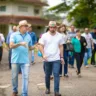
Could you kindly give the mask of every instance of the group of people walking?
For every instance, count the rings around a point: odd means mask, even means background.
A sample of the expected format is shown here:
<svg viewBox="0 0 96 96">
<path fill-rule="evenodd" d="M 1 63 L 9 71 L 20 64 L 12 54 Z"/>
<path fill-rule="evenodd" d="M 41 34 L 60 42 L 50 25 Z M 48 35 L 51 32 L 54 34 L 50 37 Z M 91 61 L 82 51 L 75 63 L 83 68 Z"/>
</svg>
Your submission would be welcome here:
<svg viewBox="0 0 96 96">
<path fill-rule="evenodd" d="M 74 63 L 74 59 L 76 59 L 76 64 L 77 68 L 76 69 L 76 73 L 78 77 L 81 77 L 81 67 L 84 60 L 84 65 L 87 69 L 88 67 L 88 59 L 92 56 L 91 60 L 91 64 L 95 65 L 96 39 L 96 26 L 91 34 L 88 28 L 85 28 L 85 32 L 83 34 L 78 28 L 77 31 L 73 25 L 69 28 L 72 30 L 68 31 L 66 25 L 62 24 L 59 26 L 58 27 L 55 21 L 50 21 L 48 27 L 47 32 L 43 33 L 38 42 L 37 41 L 36 35 L 33 31 L 32 33 L 32 26 L 25 20 L 23 20 L 19 22 L 18 28 L 18 30 L 16 26 L 13 27 L 13 31 L 9 33 L 8 34 L 6 41 L 10 50 L 9 51 L 9 68 L 12 69 L 12 83 L 13 91 L 12 96 L 17 96 L 18 92 L 18 74 L 20 71 L 21 69 L 22 77 L 22 96 L 28 96 L 28 82 L 30 65 L 29 56 L 29 50 L 32 50 L 32 59 L 31 63 L 34 64 L 34 49 L 37 48 L 38 48 L 39 53 L 41 53 L 41 55 L 39 55 L 43 58 L 44 62 L 43 61 L 44 65 L 45 81 L 46 89 L 45 93 L 48 94 L 50 94 L 51 90 L 50 89 L 50 78 L 53 74 L 54 78 L 54 96 L 61 96 L 60 92 L 59 94 L 60 78 L 61 76 L 68 77 L 69 77 L 68 72 L 68 66 L 72 68 L 76 67 L 75 66 Z M 1 33 L 0 35 L 0 58 L 2 58 L 2 53 L 1 51 L 3 50 L 2 46 L 5 41 L 4 37 Z"/>
</svg>

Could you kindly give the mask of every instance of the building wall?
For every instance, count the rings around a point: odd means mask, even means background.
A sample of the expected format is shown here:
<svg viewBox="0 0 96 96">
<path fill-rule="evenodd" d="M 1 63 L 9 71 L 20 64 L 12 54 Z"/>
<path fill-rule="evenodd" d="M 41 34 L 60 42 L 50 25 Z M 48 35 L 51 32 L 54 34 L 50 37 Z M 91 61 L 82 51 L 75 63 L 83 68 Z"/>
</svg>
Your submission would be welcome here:
<svg viewBox="0 0 96 96">
<path fill-rule="evenodd" d="M 42 11 L 42 7 L 35 6 L 31 4 L 26 4 L 18 3 L 20 4 L 16 3 L 15 4 L 13 3 L 1 3 L 0 1 L 0 6 L 6 6 L 6 11 L 5 12 L 1 12 L 0 10 L 0 15 L 11 15 L 24 16 L 35 16 L 39 17 L 37 16 L 41 17 L 43 13 Z M 29 7 L 27 9 L 29 10 L 27 12 L 23 12 L 22 10 L 22 12 L 18 10 L 19 5 L 20 6 L 23 7 L 21 6 L 25 7 Z M 34 13 L 34 9 L 39 9 L 40 10 L 38 15 Z"/>
<path fill-rule="evenodd" d="M 0 6 L 6 6 L 6 11 L 2 12 L 4 11 L 1 12 L 0 10 L 0 15 L 12 15 L 12 4 L 10 2 L 9 4 L 5 3 L 0 3 Z"/>
</svg>

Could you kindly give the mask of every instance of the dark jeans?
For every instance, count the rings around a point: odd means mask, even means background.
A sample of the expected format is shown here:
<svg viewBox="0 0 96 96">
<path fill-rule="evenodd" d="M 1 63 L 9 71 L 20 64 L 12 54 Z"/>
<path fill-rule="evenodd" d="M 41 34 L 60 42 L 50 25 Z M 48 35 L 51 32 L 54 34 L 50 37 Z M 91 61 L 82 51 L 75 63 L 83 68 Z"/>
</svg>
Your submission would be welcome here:
<svg viewBox="0 0 96 96">
<path fill-rule="evenodd" d="M 95 64 L 95 57 L 96 49 L 95 49 L 91 51 L 93 52 L 92 53 L 91 64 Z"/>
<path fill-rule="evenodd" d="M 0 47 L 0 63 L 2 61 L 3 49 L 3 47 Z"/>
<path fill-rule="evenodd" d="M 48 62 L 44 62 L 45 68 L 45 80 L 46 88 L 49 89 L 50 89 L 50 76 L 53 70 L 54 80 L 54 91 L 55 93 L 59 92 L 59 87 L 60 79 L 59 75 L 60 67 L 60 60 L 56 60 L 58 61 Z"/>
<path fill-rule="evenodd" d="M 65 60 L 64 69 L 64 75 L 68 73 L 68 51 L 64 50 L 64 62 Z M 62 64 L 60 64 L 60 75 L 62 75 Z"/>
<path fill-rule="evenodd" d="M 10 49 L 9 52 L 8 61 L 9 59 L 9 69 L 11 69 L 11 59 L 12 53 L 12 49 Z"/>
<path fill-rule="evenodd" d="M 83 52 L 79 53 L 76 53 L 75 51 L 74 57 L 75 55 L 76 62 L 78 73 L 79 75 L 81 72 L 81 67 L 83 62 L 84 54 Z"/>
</svg>

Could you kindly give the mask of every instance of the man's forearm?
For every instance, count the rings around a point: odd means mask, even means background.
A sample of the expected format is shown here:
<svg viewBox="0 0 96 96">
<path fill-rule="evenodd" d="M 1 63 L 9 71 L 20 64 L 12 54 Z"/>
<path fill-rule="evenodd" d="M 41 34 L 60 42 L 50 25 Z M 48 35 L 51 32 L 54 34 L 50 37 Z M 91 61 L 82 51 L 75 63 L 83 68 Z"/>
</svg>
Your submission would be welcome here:
<svg viewBox="0 0 96 96">
<path fill-rule="evenodd" d="M 44 54 L 44 48 L 41 44 L 39 47 L 39 49 L 42 54 L 43 56 Z"/>
<path fill-rule="evenodd" d="M 60 45 L 60 57 L 63 57 L 64 52 L 63 49 L 64 51 L 63 45 Z"/>
<path fill-rule="evenodd" d="M 10 48 L 12 48 L 13 49 L 18 47 L 22 44 L 18 43 L 20 44 L 13 44 L 11 45 L 10 43 Z"/>
</svg>

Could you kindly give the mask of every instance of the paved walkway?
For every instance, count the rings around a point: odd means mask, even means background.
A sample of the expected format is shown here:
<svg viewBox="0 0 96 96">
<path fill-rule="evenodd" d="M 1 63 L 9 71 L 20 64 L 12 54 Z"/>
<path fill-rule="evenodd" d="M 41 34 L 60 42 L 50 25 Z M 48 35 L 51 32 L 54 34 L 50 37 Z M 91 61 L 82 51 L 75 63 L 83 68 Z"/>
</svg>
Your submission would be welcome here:
<svg viewBox="0 0 96 96">
<path fill-rule="evenodd" d="M 96 68 L 90 65 L 90 68 L 87 69 L 83 67 L 82 70 L 82 78 L 77 78 L 75 70 L 77 69 L 69 69 L 69 78 L 61 78 L 60 88 L 60 92 L 62 95 L 63 96 L 96 96 Z M 43 59 L 41 59 L 36 56 L 36 63 L 35 65 L 31 65 L 30 70 L 29 87 L 29 96 L 54 96 L 53 93 L 53 84 L 54 84 L 52 80 L 51 82 L 51 90 L 52 94 L 50 95 L 45 95 L 44 77 L 43 67 L 42 60 Z M 7 51 L 5 51 L 3 57 L 3 61 L 1 66 L 0 64 L 0 96 L 11 96 L 12 92 L 11 79 L 11 72 L 8 68 L 8 64 L 7 57 L 8 56 Z M 21 75 L 19 75 L 19 96 L 20 96 L 21 92 Z"/>
</svg>

